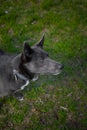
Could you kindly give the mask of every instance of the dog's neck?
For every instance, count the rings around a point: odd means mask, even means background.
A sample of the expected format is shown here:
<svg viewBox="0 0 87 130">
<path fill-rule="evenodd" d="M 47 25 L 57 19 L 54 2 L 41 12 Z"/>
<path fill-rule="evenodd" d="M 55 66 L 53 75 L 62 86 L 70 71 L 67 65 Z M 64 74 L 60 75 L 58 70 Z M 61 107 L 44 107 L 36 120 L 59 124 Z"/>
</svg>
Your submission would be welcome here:
<svg viewBox="0 0 87 130">
<path fill-rule="evenodd" d="M 21 60 L 21 58 L 22 54 L 17 55 L 12 61 L 13 73 L 13 74 L 15 81 L 19 81 L 17 80 L 20 79 L 26 82 L 25 83 L 25 84 L 20 87 L 21 88 L 15 91 L 18 91 L 23 90 L 29 83 L 30 80 L 35 81 L 38 79 L 38 76 L 30 72 L 24 65 Z"/>
<path fill-rule="evenodd" d="M 29 83 L 29 79 L 27 79 L 24 75 L 20 74 L 17 70 L 13 70 L 13 74 L 15 78 L 15 82 L 16 81 L 19 79 L 23 80 L 24 82 L 25 80 L 25 84 L 20 87 L 20 88 L 15 91 L 16 92 L 24 89 Z"/>
<path fill-rule="evenodd" d="M 19 73 L 23 74 L 24 76 L 31 80 L 33 79 L 35 74 L 31 72 L 30 73 L 30 69 L 29 71 L 21 62 L 19 65 Z"/>
<path fill-rule="evenodd" d="M 12 64 L 13 70 L 17 70 L 19 73 L 23 75 L 27 78 L 31 80 L 34 78 L 35 74 L 30 72 L 24 65 L 24 63 L 22 63 L 21 58 L 22 54 L 21 53 L 15 57 L 12 61 Z"/>
<path fill-rule="evenodd" d="M 21 53 L 19 54 L 13 58 L 12 63 L 12 65 L 13 69 L 18 70 L 19 70 L 19 65 L 21 61 L 21 56 L 22 54 Z"/>
</svg>

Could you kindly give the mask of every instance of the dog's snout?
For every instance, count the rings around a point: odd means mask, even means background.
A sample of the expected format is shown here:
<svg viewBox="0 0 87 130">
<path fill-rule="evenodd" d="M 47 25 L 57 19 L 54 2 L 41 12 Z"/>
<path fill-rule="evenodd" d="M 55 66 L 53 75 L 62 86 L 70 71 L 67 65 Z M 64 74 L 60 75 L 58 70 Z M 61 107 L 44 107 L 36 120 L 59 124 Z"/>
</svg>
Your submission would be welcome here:
<svg viewBox="0 0 87 130">
<path fill-rule="evenodd" d="M 61 65 L 60 64 L 59 69 L 63 69 L 64 67 L 64 65 Z"/>
</svg>

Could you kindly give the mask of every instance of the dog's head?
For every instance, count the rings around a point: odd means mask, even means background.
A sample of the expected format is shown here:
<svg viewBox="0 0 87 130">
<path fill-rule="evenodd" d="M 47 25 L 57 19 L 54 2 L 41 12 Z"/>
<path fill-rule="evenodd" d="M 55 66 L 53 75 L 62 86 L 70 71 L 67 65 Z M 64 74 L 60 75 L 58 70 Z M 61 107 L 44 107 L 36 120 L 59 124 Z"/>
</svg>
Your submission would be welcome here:
<svg viewBox="0 0 87 130">
<path fill-rule="evenodd" d="M 63 69 L 63 65 L 62 64 L 51 59 L 46 51 L 43 50 L 44 39 L 44 35 L 42 38 L 38 43 L 31 47 L 28 45 L 29 44 L 25 42 L 24 45 L 24 47 L 22 55 L 22 62 L 23 64 L 26 68 L 28 70 L 32 73 L 39 74 L 51 74 L 55 75 L 60 74 L 61 70 Z"/>
</svg>

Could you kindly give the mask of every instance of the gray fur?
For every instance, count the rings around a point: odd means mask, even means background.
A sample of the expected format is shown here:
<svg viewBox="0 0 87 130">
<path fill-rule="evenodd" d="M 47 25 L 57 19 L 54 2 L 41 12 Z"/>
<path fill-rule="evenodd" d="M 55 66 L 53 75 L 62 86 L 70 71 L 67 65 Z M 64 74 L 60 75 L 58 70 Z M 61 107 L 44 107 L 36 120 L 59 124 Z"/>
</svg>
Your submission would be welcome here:
<svg viewBox="0 0 87 130">
<path fill-rule="evenodd" d="M 25 42 L 23 52 L 17 55 L 8 55 L 3 53 L 3 51 L 1 51 L 0 56 L 0 97 L 2 97 L 11 94 L 15 93 L 18 90 L 20 90 L 24 88 L 23 86 L 25 86 L 29 83 L 28 81 L 32 79 L 33 81 L 37 78 L 39 74 L 49 74 L 56 75 L 60 73 L 63 67 L 61 63 L 55 61 L 50 58 L 49 59 L 48 53 L 43 50 L 44 36 L 37 44 L 31 47 L 26 43 Z M 15 76 L 19 77 L 18 78 L 16 81 Z M 14 69 L 17 73 L 14 74 Z"/>
</svg>

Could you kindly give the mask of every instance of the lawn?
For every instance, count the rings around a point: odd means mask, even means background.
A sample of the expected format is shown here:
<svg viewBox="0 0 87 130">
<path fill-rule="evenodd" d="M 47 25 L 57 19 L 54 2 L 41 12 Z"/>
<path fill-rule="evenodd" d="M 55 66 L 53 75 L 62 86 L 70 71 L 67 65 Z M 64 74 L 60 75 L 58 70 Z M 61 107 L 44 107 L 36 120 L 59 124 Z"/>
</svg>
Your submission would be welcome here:
<svg viewBox="0 0 87 130">
<path fill-rule="evenodd" d="M 57 61 L 59 61 L 64 64 L 64 68 L 61 74 L 57 76 L 47 75 L 41 75 L 38 81 L 29 83 L 31 84 L 23 90 L 24 97 L 24 101 L 20 102 L 10 96 L 0 99 L 0 101 L 3 101 L 4 103 L 3 107 L 0 108 L 0 130 L 87 130 L 87 1 L 85 0 L 52 0 L 0 0 L 0 48 L 7 52 L 12 53 L 20 53 L 23 48 L 23 43 L 26 39 L 31 46 L 35 43 L 41 38 L 44 33 L 45 35 L 45 40 L 44 49 L 49 52 L 50 57 Z"/>
</svg>

